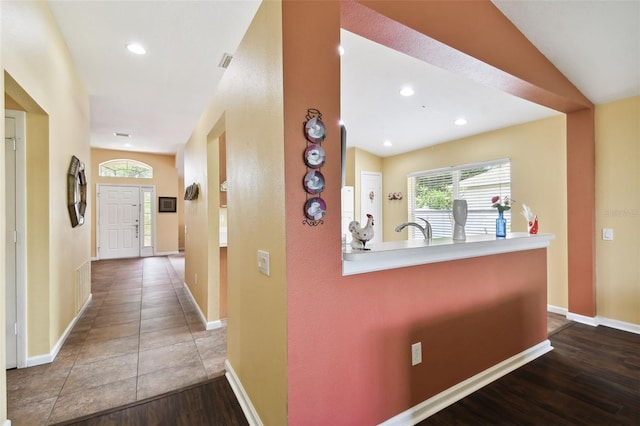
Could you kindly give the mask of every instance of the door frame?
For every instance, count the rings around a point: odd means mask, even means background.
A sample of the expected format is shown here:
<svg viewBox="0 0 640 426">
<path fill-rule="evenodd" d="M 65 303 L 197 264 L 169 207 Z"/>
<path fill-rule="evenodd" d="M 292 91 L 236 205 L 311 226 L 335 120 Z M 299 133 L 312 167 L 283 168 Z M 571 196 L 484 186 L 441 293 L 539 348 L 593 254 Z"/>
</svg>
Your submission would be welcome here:
<svg viewBox="0 0 640 426">
<path fill-rule="evenodd" d="M 367 219 L 366 215 L 369 211 L 365 207 L 363 200 L 369 198 L 369 194 L 366 194 L 364 188 L 364 181 L 370 178 L 375 179 L 379 186 L 379 194 L 374 194 L 374 199 L 370 201 L 380 208 L 378 216 L 374 215 L 374 221 L 375 225 L 373 242 L 380 242 L 384 241 L 383 234 L 383 212 L 384 206 L 382 200 L 383 183 L 382 180 L 382 173 L 380 172 L 360 171 L 360 178 L 359 187 L 360 195 L 360 203 L 359 210 L 360 222 L 362 226 L 365 226 Z"/>
<path fill-rule="evenodd" d="M 157 218 L 155 194 L 156 194 L 156 185 L 142 185 L 118 184 L 96 183 L 96 204 L 95 208 L 96 214 L 95 240 L 96 244 L 96 259 L 100 261 L 100 194 L 100 189 L 103 187 L 134 187 L 139 189 L 139 218 L 141 237 L 139 238 L 138 257 L 148 257 L 156 255 L 157 234 L 156 227 Z M 152 242 L 151 253 L 147 253 L 143 254 L 143 247 L 142 245 L 144 240 L 142 214 L 143 197 L 144 191 L 149 192 L 148 189 L 151 189 L 152 197 L 152 203 L 151 207 L 152 215 L 152 224 L 151 228 L 152 236 Z"/>
<path fill-rule="evenodd" d="M 9 116 L 15 119 L 16 129 L 16 167 L 15 171 L 16 177 L 16 196 L 15 196 L 17 241 L 16 246 L 16 291 L 17 355 L 17 368 L 27 368 L 27 299 L 26 295 L 27 247 L 26 206 L 26 167 L 27 163 L 26 156 L 26 143 L 27 139 L 26 128 L 26 112 L 14 110 L 5 109 L 5 117 Z M 8 234 L 5 238 L 12 238 Z"/>
</svg>

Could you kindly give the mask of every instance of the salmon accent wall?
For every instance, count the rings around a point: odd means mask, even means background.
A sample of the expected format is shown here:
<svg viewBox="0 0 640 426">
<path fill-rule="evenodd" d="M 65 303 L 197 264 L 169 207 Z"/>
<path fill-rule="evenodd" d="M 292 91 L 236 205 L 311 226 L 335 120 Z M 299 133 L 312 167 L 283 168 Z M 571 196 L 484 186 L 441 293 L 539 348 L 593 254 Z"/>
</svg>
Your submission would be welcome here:
<svg viewBox="0 0 640 426">
<path fill-rule="evenodd" d="M 571 112 L 567 114 L 567 215 L 569 219 L 568 224 L 568 306 L 569 312 L 589 317 L 596 317 L 595 288 L 595 149 L 594 108 Z"/>
<path fill-rule="evenodd" d="M 377 424 L 474 374 L 546 339 L 546 250 L 538 250 L 428 265 L 346 277 L 341 276 L 339 205 L 340 190 L 339 147 L 339 60 L 336 50 L 339 43 L 340 11 L 337 2 L 284 2 L 283 9 L 286 206 L 288 361 L 288 425 L 332 425 Z M 305 199 L 300 182 L 305 167 L 300 159 L 303 143 L 301 125 L 308 107 L 315 107 L 323 112 L 328 135 L 323 145 L 327 154 L 325 173 L 328 188 L 322 193 L 328 205 L 324 226 L 303 227 L 301 207 Z M 422 339 L 425 362 L 417 367 L 410 367 L 410 345 L 416 339 Z M 370 30 L 389 40 L 402 39 L 402 35 L 389 27 L 376 27 L 376 21 L 370 21 Z M 429 2 L 376 2 L 375 5 L 404 8 Z M 343 7 L 350 7 L 353 2 L 342 2 Z"/>
</svg>

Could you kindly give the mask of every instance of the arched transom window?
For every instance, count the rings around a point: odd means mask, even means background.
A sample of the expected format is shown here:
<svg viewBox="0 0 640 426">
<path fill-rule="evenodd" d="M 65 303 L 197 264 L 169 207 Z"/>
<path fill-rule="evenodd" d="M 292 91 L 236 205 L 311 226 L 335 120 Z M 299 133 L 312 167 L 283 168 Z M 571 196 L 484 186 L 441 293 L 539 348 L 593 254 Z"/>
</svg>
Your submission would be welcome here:
<svg viewBox="0 0 640 426">
<path fill-rule="evenodd" d="M 99 176 L 106 177 L 140 178 L 149 179 L 153 178 L 153 169 L 150 165 L 131 159 L 116 159 L 114 160 L 110 160 L 99 164 Z"/>
</svg>

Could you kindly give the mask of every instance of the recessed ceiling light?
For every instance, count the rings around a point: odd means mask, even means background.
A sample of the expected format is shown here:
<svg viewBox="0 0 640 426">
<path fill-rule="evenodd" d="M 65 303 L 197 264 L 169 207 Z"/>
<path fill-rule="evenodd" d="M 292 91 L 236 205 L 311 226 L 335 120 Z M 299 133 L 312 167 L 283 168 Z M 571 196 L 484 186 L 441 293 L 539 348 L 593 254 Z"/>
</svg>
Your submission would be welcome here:
<svg viewBox="0 0 640 426">
<path fill-rule="evenodd" d="M 410 87 L 407 86 L 407 87 L 402 88 L 400 92 L 401 95 L 406 97 L 411 96 L 414 94 L 414 90 Z"/>
<path fill-rule="evenodd" d="M 391 141 L 387 140 L 383 142 L 383 145 L 386 147 L 391 147 L 393 145 Z"/>
<path fill-rule="evenodd" d="M 132 144 L 128 143 L 124 144 L 125 145 L 123 146 L 128 148 L 133 146 Z"/>
<path fill-rule="evenodd" d="M 344 46 L 339 45 L 338 47 L 338 51 L 340 56 L 344 55 L 345 51 L 343 47 Z"/>
<path fill-rule="evenodd" d="M 462 126 L 467 124 L 467 120 L 464 118 L 459 118 L 454 121 L 454 124 L 458 126 Z"/>
<path fill-rule="evenodd" d="M 130 138 L 131 136 L 131 135 L 127 133 L 116 132 L 115 131 L 114 136 L 125 137 Z"/>
<path fill-rule="evenodd" d="M 145 49 L 141 44 L 137 43 L 130 43 L 126 45 L 127 49 L 131 52 L 139 55 L 143 55 L 147 53 Z"/>
</svg>

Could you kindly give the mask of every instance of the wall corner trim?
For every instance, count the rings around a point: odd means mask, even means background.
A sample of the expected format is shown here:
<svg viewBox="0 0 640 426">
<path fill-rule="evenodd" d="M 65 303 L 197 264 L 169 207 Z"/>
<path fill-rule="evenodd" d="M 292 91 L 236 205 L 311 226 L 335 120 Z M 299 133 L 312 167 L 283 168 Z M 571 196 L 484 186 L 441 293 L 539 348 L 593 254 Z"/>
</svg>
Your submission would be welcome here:
<svg viewBox="0 0 640 426">
<path fill-rule="evenodd" d="M 378 426 L 411 426 L 421 421 L 451 405 L 492 382 L 554 349 L 548 339 L 538 344 L 499 363 L 473 376 L 397 415 L 383 422 Z"/>
<path fill-rule="evenodd" d="M 226 371 L 225 376 L 238 400 L 250 426 L 263 426 L 263 424 L 249 397 L 230 363 L 228 359 L 225 362 Z"/>
</svg>

